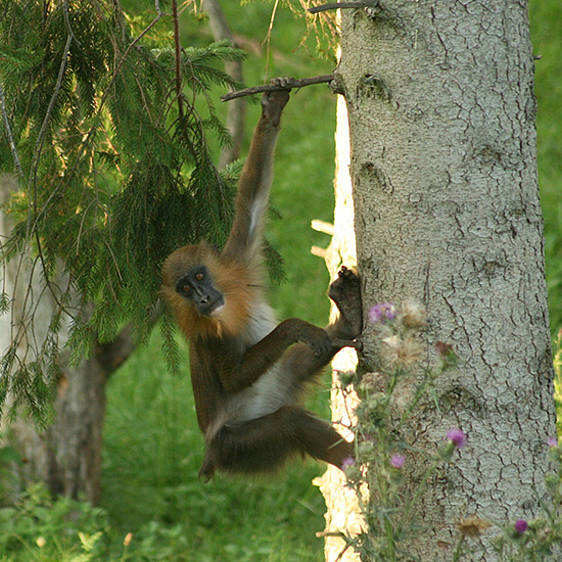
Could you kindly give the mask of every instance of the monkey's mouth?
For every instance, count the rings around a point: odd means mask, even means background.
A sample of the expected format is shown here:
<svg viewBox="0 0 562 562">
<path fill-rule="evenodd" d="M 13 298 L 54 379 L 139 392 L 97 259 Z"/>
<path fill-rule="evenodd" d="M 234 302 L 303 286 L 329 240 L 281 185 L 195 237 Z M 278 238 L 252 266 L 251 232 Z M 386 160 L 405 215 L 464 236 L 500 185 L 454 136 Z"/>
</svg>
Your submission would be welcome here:
<svg viewBox="0 0 562 562">
<path fill-rule="evenodd" d="M 218 315 L 224 307 L 225 302 L 223 297 L 219 295 L 214 301 L 210 302 L 200 303 L 197 305 L 197 309 L 200 315 L 208 317 L 212 317 Z"/>
</svg>

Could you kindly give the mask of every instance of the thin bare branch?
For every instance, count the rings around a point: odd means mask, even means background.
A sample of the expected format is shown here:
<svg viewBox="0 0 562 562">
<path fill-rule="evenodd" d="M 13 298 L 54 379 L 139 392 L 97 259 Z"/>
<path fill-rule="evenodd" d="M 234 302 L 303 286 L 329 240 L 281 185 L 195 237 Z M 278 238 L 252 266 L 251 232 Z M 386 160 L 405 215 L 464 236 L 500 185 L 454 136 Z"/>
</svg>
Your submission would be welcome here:
<svg viewBox="0 0 562 562">
<path fill-rule="evenodd" d="M 288 79 L 283 85 L 271 84 L 256 86 L 228 93 L 220 97 L 222 101 L 227 101 L 241 97 L 258 93 L 294 89 L 316 84 L 331 82 L 334 78 L 334 74 L 327 74 L 301 79 Z"/>
<path fill-rule="evenodd" d="M 334 2 L 316 6 L 307 9 L 309 13 L 314 14 L 330 10 L 337 9 L 370 7 L 375 7 L 377 4 L 377 0 L 359 0 L 351 2 Z"/>
<path fill-rule="evenodd" d="M 268 76 L 269 70 L 270 59 L 271 51 L 271 36 L 276 15 L 277 10 L 279 5 L 279 0 L 275 0 L 270 19 L 270 21 L 266 35 L 262 43 L 266 45 L 266 55 L 265 59 L 266 63 L 265 72 L 265 76 Z"/>
<path fill-rule="evenodd" d="M 317 219 L 313 219 L 311 222 L 311 228 L 316 231 L 332 236 L 334 235 L 334 224 L 324 221 Z"/>
<path fill-rule="evenodd" d="M 34 225 L 28 224 L 28 228 L 31 227 L 28 232 L 35 238 L 38 253 L 43 269 L 47 286 L 53 298 L 62 311 L 65 307 L 59 300 L 57 295 L 47 275 L 47 268 L 42 251 L 41 236 L 36 228 L 37 220 L 38 200 L 37 187 L 37 173 L 45 136 L 55 104 L 61 89 L 70 52 L 70 48 L 72 41 L 72 35 L 68 34 L 64 48 L 56 84 L 45 114 L 35 145 L 28 183 L 33 192 L 33 217 L 35 217 Z"/>
<path fill-rule="evenodd" d="M 80 41 L 77 39 L 75 34 L 74 33 L 70 23 L 69 11 L 68 0 L 65 0 L 64 5 L 64 14 L 65 24 L 70 35 L 73 41 L 74 41 L 79 45 L 81 45 Z"/>
<path fill-rule="evenodd" d="M 33 160 L 29 180 L 29 185 L 35 185 L 37 169 L 42 149 L 45 133 L 47 128 L 59 93 L 62 86 L 62 83 L 70 51 L 70 47 L 72 40 L 72 35 L 69 34 L 64 48 L 56 84 L 43 120 L 34 149 Z M 34 198 L 34 207 L 36 204 L 36 195 Z M 36 214 L 37 209 L 33 208 Z"/>
</svg>

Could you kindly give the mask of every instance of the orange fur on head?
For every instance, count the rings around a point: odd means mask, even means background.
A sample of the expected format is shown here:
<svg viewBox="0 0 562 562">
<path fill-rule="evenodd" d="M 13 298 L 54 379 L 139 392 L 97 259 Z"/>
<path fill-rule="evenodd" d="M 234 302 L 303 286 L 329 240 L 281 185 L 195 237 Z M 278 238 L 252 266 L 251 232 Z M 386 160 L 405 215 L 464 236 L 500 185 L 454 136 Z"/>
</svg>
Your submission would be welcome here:
<svg viewBox="0 0 562 562">
<path fill-rule="evenodd" d="M 254 279 L 244 264 L 221 256 L 207 245 L 202 244 L 195 246 L 186 246 L 178 249 L 167 258 L 162 267 L 163 286 L 162 293 L 174 311 L 179 326 L 186 338 L 204 337 L 219 337 L 239 334 L 247 323 L 250 311 L 249 306 L 254 299 L 259 281 Z M 194 305 L 176 291 L 176 282 L 193 267 L 199 265 L 206 265 L 215 286 L 224 295 L 225 305 L 215 317 L 204 317 L 199 315 Z"/>
</svg>

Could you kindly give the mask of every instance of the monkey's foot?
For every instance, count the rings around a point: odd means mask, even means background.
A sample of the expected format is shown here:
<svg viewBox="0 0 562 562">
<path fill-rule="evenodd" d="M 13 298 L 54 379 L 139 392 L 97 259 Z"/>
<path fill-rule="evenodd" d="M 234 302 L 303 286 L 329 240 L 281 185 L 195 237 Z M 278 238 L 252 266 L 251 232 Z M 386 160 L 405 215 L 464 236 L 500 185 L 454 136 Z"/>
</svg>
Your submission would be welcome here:
<svg viewBox="0 0 562 562">
<path fill-rule="evenodd" d="M 333 338 L 332 341 L 333 345 L 339 350 L 345 347 L 349 347 L 354 348 L 357 352 L 361 353 L 363 350 L 363 343 L 360 338 L 353 339 L 349 339 Z"/>
<path fill-rule="evenodd" d="M 338 278 L 330 285 L 328 295 L 335 302 L 340 312 L 341 316 L 338 327 L 342 333 L 342 337 L 353 339 L 362 332 L 362 305 L 360 280 L 355 271 L 343 265 L 338 273 Z"/>
</svg>

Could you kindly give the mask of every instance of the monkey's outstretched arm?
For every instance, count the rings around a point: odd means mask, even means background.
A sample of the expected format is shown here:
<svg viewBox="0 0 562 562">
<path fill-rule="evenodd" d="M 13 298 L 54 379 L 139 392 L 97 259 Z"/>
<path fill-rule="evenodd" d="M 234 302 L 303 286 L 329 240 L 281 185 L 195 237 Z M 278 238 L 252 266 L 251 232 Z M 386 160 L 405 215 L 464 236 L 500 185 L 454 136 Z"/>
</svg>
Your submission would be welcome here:
<svg viewBox="0 0 562 562">
<path fill-rule="evenodd" d="M 262 99 L 262 114 L 254 132 L 248 157 L 243 168 L 239 182 L 236 201 L 234 222 L 228 239 L 223 251 L 224 255 L 234 257 L 247 263 L 250 267 L 261 263 L 261 251 L 264 216 L 268 206 L 270 187 L 272 182 L 274 153 L 276 141 L 278 136 L 281 113 L 289 98 L 289 89 L 265 93 Z M 284 79 L 275 79 L 281 83 Z"/>
<path fill-rule="evenodd" d="M 253 384 L 279 360 L 288 347 L 301 341 L 320 362 L 327 362 L 335 352 L 331 339 L 326 331 L 303 320 L 296 318 L 291 318 L 282 322 L 268 335 L 247 350 L 238 361 L 234 361 L 224 351 L 217 365 L 222 386 L 228 392 L 235 392 L 243 389 Z"/>
</svg>

